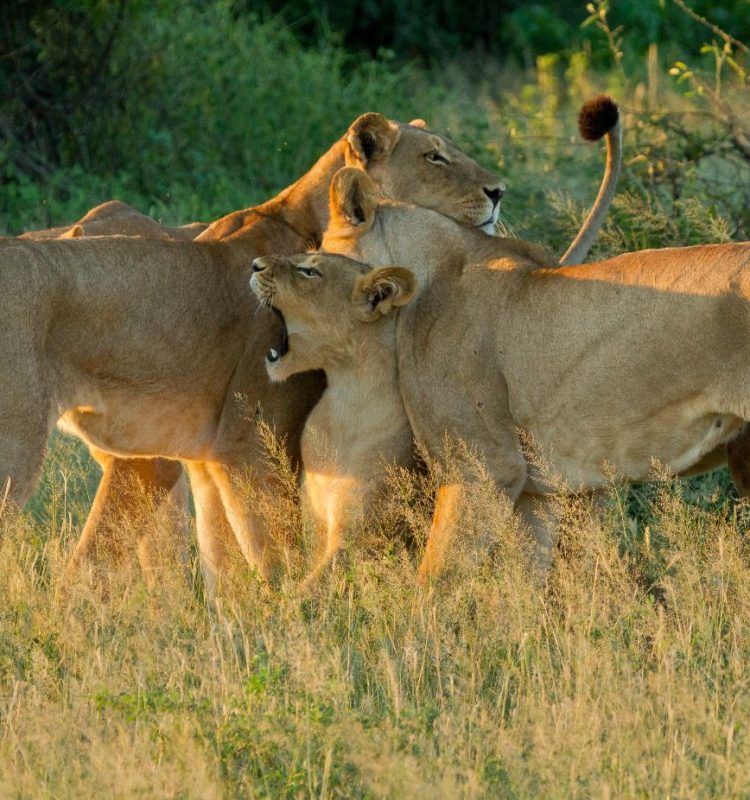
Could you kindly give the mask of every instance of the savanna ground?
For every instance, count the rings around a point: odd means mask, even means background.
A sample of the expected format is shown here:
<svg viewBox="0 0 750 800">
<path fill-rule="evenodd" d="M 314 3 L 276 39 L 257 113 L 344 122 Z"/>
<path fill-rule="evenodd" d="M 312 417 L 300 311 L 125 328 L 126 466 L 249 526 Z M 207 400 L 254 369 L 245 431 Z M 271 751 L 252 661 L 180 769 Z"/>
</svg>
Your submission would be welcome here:
<svg viewBox="0 0 750 800">
<path fill-rule="evenodd" d="M 429 522 L 433 475 L 393 474 L 389 505 L 346 562 L 311 596 L 297 591 L 309 536 L 295 502 L 296 485 L 281 465 L 282 491 L 263 501 L 277 535 L 295 546 L 286 579 L 269 592 L 238 564 L 215 607 L 206 601 L 194 551 L 186 570 L 165 567 L 148 590 L 133 563 L 107 576 L 65 577 L 65 563 L 82 526 L 96 483 L 95 469 L 75 441 L 59 436 L 52 441 L 43 483 L 26 513 L 2 522 L 0 566 L 0 797 L 732 797 L 750 796 L 750 561 L 747 505 L 735 499 L 726 471 L 680 482 L 656 471 L 654 484 L 626 489 L 614 485 L 603 517 L 593 513 L 584 497 L 564 500 L 557 563 L 543 587 L 530 564 L 528 545 L 504 503 L 480 477 L 465 511 L 454 567 L 440 584 L 416 591 L 415 565 Z M 25 75 L 40 100 L 30 118 L 23 90 L 3 98 L 0 225 L 8 233 L 71 221 L 99 201 L 118 196 L 170 224 L 210 218 L 263 199 L 294 179 L 363 110 L 379 110 L 399 120 L 422 116 L 507 180 L 504 221 L 511 232 L 562 250 L 577 227 L 601 174 L 602 151 L 576 139 L 575 118 L 579 103 L 601 89 L 613 92 L 624 110 L 626 166 L 614 210 L 595 250 L 600 256 L 634 248 L 750 239 L 750 130 L 745 48 L 672 6 L 653 38 L 636 24 L 667 13 L 659 4 L 642 2 L 622 33 L 615 12 L 597 5 L 597 19 L 578 31 L 589 12 L 580 6 L 569 25 L 546 10 L 537 26 L 514 10 L 504 29 L 531 32 L 513 58 L 462 51 L 446 60 L 405 59 L 412 51 L 364 54 L 321 26 L 314 41 L 283 19 L 251 16 L 229 3 L 133 4 L 68 2 L 69 18 L 36 11 L 34 37 L 21 52 L 37 60 Z M 164 537 L 161 517 L 147 514 L 131 521 L 123 539 L 147 532 L 157 543 Z M 98 73 L 86 73 L 85 42 L 114 41 Z M 58 81 L 64 47 L 80 60 L 79 80 Z M 477 557 L 472 544 L 491 536 L 496 544 L 492 561 Z M 87 103 L 105 103 L 97 115 Z"/>
</svg>

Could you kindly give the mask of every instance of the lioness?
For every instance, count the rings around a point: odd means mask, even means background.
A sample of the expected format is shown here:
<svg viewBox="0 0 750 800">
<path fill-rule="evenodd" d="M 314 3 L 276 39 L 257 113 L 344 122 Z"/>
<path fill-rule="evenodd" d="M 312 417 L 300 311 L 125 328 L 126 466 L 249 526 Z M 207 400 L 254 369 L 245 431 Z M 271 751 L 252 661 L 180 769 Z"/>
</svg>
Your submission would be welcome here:
<svg viewBox="0 0 750 800">
<path fill-rule="evenodd" d="M 395 262 L 413 269 L 418 288 L 415 299 L 400 311 L 397 329 L 398 386 L 408 420 L 417 441 L 437 457 L 446 433 L 478 448 L 502 491 L 528 508 L 532 497 L 543 501 L 550 488 L 522 448 L 518 431 L 527 432 L 568 487 L 595 490 L 608 482 L 607 463 L 626 480 L 647 480 L 654 458 L 678 472 L 689 469 L 717 447 L 732 440 L 750 417 L 750 345 L 742 344 L 750 330 L 750 243 L 643 251 L 573 268 L 556 266 L 541 253 L 461 227 L 435 213 L 410 206 L 375 202 L 373 194 L 358 227 L 332 226 L 323 239 L 322 248 L 381 268 Z M 461 487 L 443 486 L 438 494 L 433 527 L 420 571 L 422 580 L 438 572 L 454 525 Z M 337 287 L 343 308 L 351 291 L 351 280 Z M 367 410 L 379 405 L 378 392 L 370 393 Z M 403 430 L 403 420 L 394 420 L 394 429 Z M 300 331 L 300 348 L 310 346 Z M 367 194 L 367 178 L 360 178 L 363 193 Z"/>
<path fill-rule="evenodd" d="M 155 317 L 142 327 L 143 343 L 161 335 L 175 347 L 173 368 L 165 371 L 158 367 L 158 352 L 150 364 L 142 344 L 126 357 L 117 335 L 108 334 L 108 351 L 86 359 L 79 396 L 58 402 L 63 426 L 104 451 L 118 455 L 164 455 L 187 460 L 196 501 L 200 550 L 210 577 L 223 559 L 222 520 L 226 517 L 248 560 L 267 575 L 266 544 L 260 544 L 257 521 L 242 505 L 231 483 L 230 471 L 252 467 L 263 474 L 254 424 L 245 420 L 235 403 L 235 394 L 243 394 L 250 406 L 261 405 L 295 458 L 303 421 L 324 387 L 320 375 L 301 376 L 285 390 L 269 386 L 257 348 L 266 349 L 278 341 L 277 353 L 283 350 L 280 326 L 267 314 L 254 318 L 233 287 L 241 283 L 235 262 L 227 275 L 221 258 L 186 247 L 180 257 L 207 260 L 208 308 L 193 284 L 170 293 L 170 303 L 143 294 L 158 260 L 171 265 L 175 250 L 137 245 L 142 261 L 126 254 L 127 244 L 112 242 L 112 250 L 44 250 L 20 253 L 20 261 L 75 260 L 80 254 L 81 286 L 99 258 L 119 267 L 129 263 L 132 274 L 113 273 L 109 280 L 131 290 L 143 309 L 150 309 Z M 377 114 L 365 114 L 353 123 L 346 135 L 301 180 L 262 207 L 234 214 L 203 232 L 202 241 L 214 235 L 246 243 L 247 269 L 253 256 L 271 251 L 295 251 L 320 238 L 327 221 L 326 197 L 331 173 L 346 162 L 366 169 L 384 193 L 411 198 L 477 227 L 492 229 L 503 185 L 444 139 L 419 125 L 398 125 Z M 188 387 L 194 374 L 183 355 L 186 341 L 195 342 L 196 331 L 201 330 L 205 343 L 218 341 L 227 327 L 233 331 L 229 345 L 192 398 Z M 35 470 L 13 458 L 5 473 L 16 483 L 16 497 L 23 500 Z M 356 225 L 361 215 L 357 183 L 345 188 L 351 217 L 345 223 Z M 106 398 L 95 374 L 100 370 L 116 373 Z M 145 386 L 142 404 L 136 402 L 136 383 L 129 384 L 129 375 Z M 242 315 L 252 322 L 250 331 L 241 332 L 234 324 Z M 78 552 L 89 553 L 92 537 L 84 538 Z M 205 363 L 205 346 L 196 353 L 195 364 Z M 186 396 L 194 400 L 194 413 L 184 406 Z M 200 432 L 195 429 L 195 417 L 205 420 Z M 224 295 L 211 288 L 226 283 Z M 113 458 L 127 471 L 128 462 Z M 126 439 L 139 426 L 131 442 Z M 131 345 L 125 335 L 122 347 Z"/>
<path fill-rule="evenodd" d="M 132 516 L 134 511 L 154 505 L 160 494 L 170 492 L 177 509 L 187 509 L 187 489 L 179 462 L 165 459 L 122 459 L 90 445 L 89 452 L 102 470 L 101 480 L 72 560 L 72 567 L 106 551 L 110 558 L 116 557 L 130 549 L 123 540 L 125 531 L 130 528 L 138 530 L 141 526 L 124 526 L 123 517 Z M 91 209 L 78 221 L 70 225 L 24 232 L 17 238 L 37 240 L 107 235 L 124 235 L 166 240 L 192 240 L 209 226 L 205 223 L 196 222 L 176 227 L 164 226 L 127 204 L 117 200 L 110 200 Z M 161 545 L 142 534 L 137 547 L 138 557 L 145 572 L 149 574 L 161 559 L 156 552 Z M 172 537 L 184 540 L 184 524 L 174 525 L 181 530 Z"/>
<path fill-rule="evenodd" d="M 411 466 L 412 460 L 412 431 L 398 389 L 395 341 L 397 315 L 388 313 L 408 303 L 417 287 L 414 274 L 398 267 L 370 268 L 348 258 L 315 253 L 290 257 L 268 256 L 254 260 L 250 286 L 262 304 L 271 305 L 283 316 L 289 334 L 287 352 L 266 362 L 271 381 L 283 381 L 298 373 L 316 369 L 325 370 L 328 386 L 306 422 L 301 444 L 305 503 L 314 523 L 316 564 L 307 581 L 311 584 L 344 544 L 345 531 L 357 524 L 350 518 L 356 509 L 367 515 L 374 510 L 381 492 L 383 471 L 387 465 Z"/>
<path fill-rule="evenodd" d="M 115 199 L 101 204 L 88 211 L 81 219 L 71 225 L 26 232 L 18 238 L 36 240 L 103 235 L 119 235 L 142 236 L 149 238 L 164 239 L 192 240 L 209 226 L 205 223 L 197 222 L 175 227 L 164 226 L 127 204 Z"/>
<path fill-rule="evenodd" d="M 44 242 L 5 241 L 1 254 L 7 299 L 17 293 L 19 300 L 5 319 L 18 319 L 18 331 L 6 345 L 9 365 L 23 358 L 24 350 L 10 352 L 24 339 L 22 314 L 35 319 L 34 349 L 26 342 L 27 366 L 19 371 L 4 400 L 0 475 L 11 478 L 11 496 L 22 504 L 34 486 L 39 457 L 38 439 L 60 415 L 61 426 L 99 449 L 118 456 L 164 456 L 188 460 L 198 516 L 200 549 L 210 573 L 221 563 L 225 545 L 219 529 L 225 516 L 248 561 L 266 576 L 269 570 L 265 544 L 259 545 L 258 521 L 243 505 L 232 484 L 229 472 L 253 469 L 263 481 L 264 464 L 255 426 L 237 405 L 236 394 L 244 395 L 250 408 L 260 406 L 295 460 L 303 421 L 322 392 L 325 379 L 319 374 L 302 376 L 285 388 L 269 386 L 262 355 L 272 347 L 282 348 L 282 328 L 271 313 L 259 313 L 245 288 L 251 260 L 266 252 L 295 252 L 320 239 L 327 223 L 330 176 L 347 162 L 368 170 L 381 191 L 429 205 L 469 225 L 493 229 L 504 184 L 445 139 L 419 124 L 405 126 L 373 113 L 362 115 L 306 175 L 272 201 L 240 215 L 245 223 L 229 230 L 222 221 L 213 230 L 229 240 L 223 248 L 209 241 L 211 228 L 200 243 L 147 242 L 133 239 L 75 239 Z M 19 414 L 19 390 L 41 380 L 37 412 L 45 408 L 43 421 L 31 412 L 18 427 L 12 422 Z M 76 387 L 57 385 L 57 362 L 75 360 Z M 67 337 L 85 320 L 89 320 L 90 334 Z M 355 185 L 349 195 L 354 221 L 359 213 Z M 85 308 L 107 310 L 93 321 Z M 33 304 L 28 293 L 35 286 Z M 169 351 L 169 365 L 161 364 Z"/>
</svg>

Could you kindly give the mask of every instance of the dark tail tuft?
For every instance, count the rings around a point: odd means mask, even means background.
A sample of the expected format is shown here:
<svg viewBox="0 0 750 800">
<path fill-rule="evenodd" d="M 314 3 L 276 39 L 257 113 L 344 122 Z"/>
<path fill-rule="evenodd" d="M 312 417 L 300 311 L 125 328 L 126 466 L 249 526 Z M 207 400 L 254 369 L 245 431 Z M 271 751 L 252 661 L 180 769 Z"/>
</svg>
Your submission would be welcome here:
<svg viewBox="0 0 750 800">
<path fill-rule="evenodd" d="M 600 95 L 583 104 L 578 121 L 580 134 L 586 141 L 596 141 L 600 139 L 614 127 L 619 117 L 618 105 L 608 95 Z"/>
</svg>

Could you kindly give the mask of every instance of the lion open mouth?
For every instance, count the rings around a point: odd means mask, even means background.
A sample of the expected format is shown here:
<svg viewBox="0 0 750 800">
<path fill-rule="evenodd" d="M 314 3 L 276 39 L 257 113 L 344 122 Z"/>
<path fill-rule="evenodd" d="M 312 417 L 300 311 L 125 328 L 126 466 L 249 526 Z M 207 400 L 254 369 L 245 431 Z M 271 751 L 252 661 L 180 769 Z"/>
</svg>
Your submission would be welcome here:
<svg viewBox="0 0 750 800">
<path fill-rule="evenodd" d="M 280 310 L 272 306 L 271 309 L 281 322 L 282 328 L 280 335 L 278 344 L 274 347 L 270 349 L 266 357 L 268 363 L 274 363 L 280 360 L 289 350 L 288 332 L 284 316 Z"/>
</svg>

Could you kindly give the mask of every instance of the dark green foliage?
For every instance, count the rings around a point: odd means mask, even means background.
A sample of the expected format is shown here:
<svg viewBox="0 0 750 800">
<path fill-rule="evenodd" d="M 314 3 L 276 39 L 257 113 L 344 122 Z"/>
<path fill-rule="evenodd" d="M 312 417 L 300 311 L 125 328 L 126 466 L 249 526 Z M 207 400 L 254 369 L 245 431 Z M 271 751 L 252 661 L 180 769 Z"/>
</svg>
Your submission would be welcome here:
<svg viewBox="0 0 750 800">
<path fill-rule="evenodd" d="M 304 171 L 357 114 L 373 108 L 400 119 L 424 116 L 435 126 L 451 131 L 462 145 L 489 166 L 520 162 L 524 154 L 506 135 L 525 126 L 511 116 L 531 116 L 535 146 L 549 144 L 541 116 L 555 116 L 559 125 L 593 91 L 591 69 L 611 70 L 612 56 L 605 36 L 595 26 L 579 27 L 587 14 L 583 3 L 527 4 L 518 0 L 473 4 L 470 13 L 456 0 L 341 3 L 296 0 L 282 5 L 268 0 L 173 0 L 68 0 L 50 3 L 9 0 L 2 7 L 4 35 L 0 43 L 0 232 L 13 232 L 71 221 L 97 203 L 115 196 L 168 223 L 210 218 L 269 197 Z M 641 0 L 609 9 L 609 25 L 624 25 L 624 63 L 630 86 L 614 73 L 608 80 L 622 102 L 645 76 L 645 48 L 658 40 L 661 67 L 695 55 L 712 34 L 671 3 Z M 684 150 L 676 162 L 695 174 L 716 152 L 732 149 L 732 125 L 684 125 L 684 118 L 664 116 L 645 128 L 647 135 L 668 125 L 679 129 L 675 144 L 652 137 L 644 146 L 658 171 L 670 164 L 656 152 Z M 746 0 L 735 0 L 717 9 L 694 6 L 739 37 L 750 34 Z M 509 66 L 514 60 L 537 69 L 538 85 L 521 85 L 521 73 Z M 533 189 L 512 199 L 517 210 L 521 199 L 536 216 L 545 202 L 535 203 Z M 550 161 L 562 155 L 564 134 L 558 131 Z M 727 204 L 712 195 L 711 203 L 723 214 Z M 747 230 L 746 220 L 736 220 L 733 231 Z M 417 55 L 432 66 L 405 61 Z M 582 177 L 578 163 L 570 176 Z M 710 55 L 703 58 L 710 75 Z"/>
<path fill-rule="evenodd" d="M 235 0 L 234 7 L 238 16 L 260 9 L 270 15 L 280 15 L 309 43 L 315 42 L 322 32 L 332 31 L 341 36 L 346 48 L 368 51 L 373 54 L 384 48 L 393 51 L 400 58 L 420 57 L 438 63 L 476 48 L 504 58 L 511 54 L 522 63 L 532 63 L 535 55 L 575 48 L 588 36 L 578 29 L 586 15 L 584 3 L 574 0 L 552 3 L 529 3 L 522 0 L 478 0 L 469 4 L 461 0 L 355 0 L 348 2 L 333 0 Z M 696 49 L 704 40 L 699 29 L 669 2 L 653 0 L 631 0 L 615 3 L 610 15 L 613 25 L 624 25 L 643 51 L 650 42 L 672 41 L 680 47 Z M 697 12 L 742 38 L 750 36 L 750 17 L 746 0 L 728 0 L 719 7 L 708 0 L 699 0 L 689 5 Z"/>
<path fill-rule="evenodd" d="M 10 232 L 52 224 L 66 207 L 69 220 L 99 201 L 116 195 L 159 217 L 169 208 L 173 219 L 210 218 L 268 197 L 303 172 L 357 114 L 372 107 L 399 118 L 418 116 L 410 90 L 420 76 L 410 68 L 351 57 L 338 45 L 325 42 L 306 50 L 280 22 L 259 23 L 253 16 L 233 17 L 227 3 L 93 4 L 77 1 L 48 10 L 29 9 L 12 29 L 15 56 L 0 60 L 0 81 L 11 90 L 2 103 L 3 142 L 0 151 L 0 211 Z M 429 103 L 430 90 L 418 94 Z"/>
</svg>

